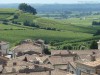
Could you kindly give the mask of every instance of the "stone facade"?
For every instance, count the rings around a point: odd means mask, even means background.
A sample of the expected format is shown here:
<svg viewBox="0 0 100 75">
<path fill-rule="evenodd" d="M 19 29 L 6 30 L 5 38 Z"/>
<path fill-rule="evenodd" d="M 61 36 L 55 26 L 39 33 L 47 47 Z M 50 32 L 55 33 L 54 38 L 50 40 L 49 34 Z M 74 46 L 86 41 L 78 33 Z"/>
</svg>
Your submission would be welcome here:
<svg viewBox="0 0 100 75">
<path fill-rule="evenodd" d="M 8 54 L 9 50 L 9 44 L 10 43 L 1 41 L 0 44 L 0 50 L 1 54 L 6 55 Z"/>
</svg>

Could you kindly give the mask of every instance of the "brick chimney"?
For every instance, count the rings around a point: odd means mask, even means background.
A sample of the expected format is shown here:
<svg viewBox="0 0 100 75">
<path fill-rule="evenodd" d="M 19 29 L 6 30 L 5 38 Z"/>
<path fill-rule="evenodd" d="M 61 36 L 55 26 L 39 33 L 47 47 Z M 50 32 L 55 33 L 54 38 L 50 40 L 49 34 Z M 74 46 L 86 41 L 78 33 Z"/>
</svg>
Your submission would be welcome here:
<svg viewBox="0 0 100 75">
<path fill-rule="evenodd" d="M 51 75 L 51 70 L 49 70 L 49 75 Z"/>
<path fill-rule="evenodd" d="M 73 61 L 77 61 L 78 59 L 78 57 L 77 56 L 73 56 Z"/>
</svg>

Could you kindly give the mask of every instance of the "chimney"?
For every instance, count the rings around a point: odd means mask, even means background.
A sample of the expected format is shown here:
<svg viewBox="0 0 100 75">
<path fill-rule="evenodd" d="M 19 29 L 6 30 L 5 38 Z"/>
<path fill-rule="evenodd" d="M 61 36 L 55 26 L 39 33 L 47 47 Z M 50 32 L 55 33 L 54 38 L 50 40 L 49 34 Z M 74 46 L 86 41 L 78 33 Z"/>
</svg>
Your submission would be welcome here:
<svg viewBox="0 0 100 75">
<path fill-rule="evenodd" d="M 95 55 L 90 55 L 91 57 L 91 61 L 96 61 L 96 59 Z"/>
<path fill-rule="evenodd" d="M 98 43 L 98 50 L 100 50 L 100 40 L 96 43 Z"/>
<path fill-rule="evenodd" d="M 68 50 L 67 50 L 69 54 L 73 54 Z"/>
<path fill-rule="evenodd" d="M 18 64 L 15 62 L 13 62 L 13 66 L 16 66 Z"/>
<path fill-rule="evenodd" d="M 74 61 L 78 60 L 77 56 L 73 56 L 73 61 Z"/>
<path fill-rule="evenodd" d="M 93 51 L 92 54 L 95 55 L 97 53 Z"/>
<path fill-rule="evenodd" d="M 51 75 L 51 70 L 49 70 L 49 75 Z"/>
<path fill-rule="evenodd" d="M 28 60 L 26 56 L 23 60 L 23 61 L 28 62 Z"/>
</svg>

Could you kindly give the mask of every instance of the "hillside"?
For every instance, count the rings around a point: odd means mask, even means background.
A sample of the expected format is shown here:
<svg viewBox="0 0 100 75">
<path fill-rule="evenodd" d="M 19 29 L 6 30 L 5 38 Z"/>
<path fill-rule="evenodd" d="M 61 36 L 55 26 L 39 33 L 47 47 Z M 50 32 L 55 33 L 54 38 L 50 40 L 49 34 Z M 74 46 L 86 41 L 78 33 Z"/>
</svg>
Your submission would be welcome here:
<svg viewBox="0 0 100 75">
<path fill-rule="evenodd" d="M 100 10 L 99 6 L 100 8 L 100 4 L 98 3 L 94 4 L 96 3 L 92 4 L 94 3 L 90 4 L 29 4 L 32 6 L 36 8 L 38 12 L 45 12 L 43 13 L 48 12 L 54 12 L 59 11 L 57 12 L 64 11 L 99 11 Z M 16 3 L 14 4 L 0 4 L 0 8 L 18 8 L 18 5 L 20 4 Z"/>
<path fill-rule="evenodd" d="M 87 45 L 86 49 L 91 44 L 86 42 L 91 42 L 91 40 L 95 39 L 99 39 L 99 36 L 95 36 L 94 38 L 93 34 L 99 29 L 100 29 L 99 27 L 95 27 L 95 26 L 93 27 L 91 23 L 93 19 L 94 18 L 97 16 L 87 16 L 85 20 L 80 20 L 80 18 L 71 18 L 63 20 L 59 20 L 48 18 L 50 19 L 46 18 L 43 18 L 39 16 L 30 14 L 29 13 L 25 13 L 21 11 L 14 9 L 0 9 L 0 40 L 5 40 L 11 43 L 11 45 L 15 45 L 20 41 L 24 39 L 29 39 L 27 38 L 36 39 L 43 39 L 47 41 L 45 42 L 53 46 L 57 46 L 58 48 L 58 45 L 61 49 L 62 45 L 70 44 L 74 44 L 79 45 L 82 43 L 84 44 L 82 45 Z M 35 24 L 31 26 L 27 26 L 23 25 L 26 20 L 33 24 Z M 15 16 L 17 13 L 18 18 L 14 18 L 14 14 Z"/>
</svg>

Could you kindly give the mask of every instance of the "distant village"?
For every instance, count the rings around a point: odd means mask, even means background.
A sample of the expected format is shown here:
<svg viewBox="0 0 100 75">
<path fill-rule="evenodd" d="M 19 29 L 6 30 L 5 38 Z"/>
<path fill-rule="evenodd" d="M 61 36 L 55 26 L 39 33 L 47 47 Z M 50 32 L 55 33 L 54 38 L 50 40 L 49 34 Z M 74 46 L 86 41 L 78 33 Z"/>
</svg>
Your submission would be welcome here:
<svg viewBox="0 0 100 75">
<path fill-rule="evenodd" d="M 96 42 L 98 43 L 98 49 L 96 50 L 53 50 L 49 51 L 52 53 L 49 55 L 48 55 L 44 53 L 44 49 L 47 47 L 44 43 L 44 40 L 39 39 L 37 40 L 26 39 L 26 40 L 21 41 L 20 44 L 10 49 L 9 50 L 10 46 L 9 43 L 10 42 L 0 41 L 0 75 L 100 75 L 100 41 Z"/>
</svg>

